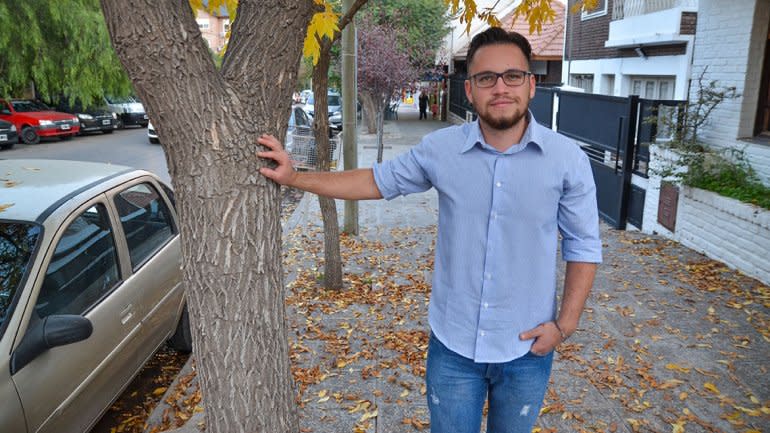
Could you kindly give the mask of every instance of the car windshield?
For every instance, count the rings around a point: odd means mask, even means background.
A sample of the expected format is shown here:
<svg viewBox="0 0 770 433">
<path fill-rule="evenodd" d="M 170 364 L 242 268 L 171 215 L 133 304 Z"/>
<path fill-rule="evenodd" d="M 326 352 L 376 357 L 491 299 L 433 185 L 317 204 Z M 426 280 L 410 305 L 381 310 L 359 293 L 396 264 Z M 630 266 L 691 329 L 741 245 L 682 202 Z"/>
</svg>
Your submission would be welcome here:
<svg viewBox="0 0 770 433">
<path fill-rule="evenodd" d="M 17 101 L 13 101 L 11 102 L 15 111 L 20 112 L 50 111 L 51 108 L 40 102 L 28 100 L 19 100 Z"/>
<path fill-rule="evenodd" d="M 0 221 L 0 336 L 5 327 L 5 321 L 12 314 L 16 292 L 21 288 L 28 270 L 32 262 L 36 244 L 40 234 L 40 226 L 25 222 L 13 222 Z"/>
<path fill-rule="evenodd" d="M 339 95 L 328 95 L 328 106 L 340 106 L 341 104 Z"/>
<path fill-rule="evenodd" d="M 125 97 L 121 97 L 105 96 L 105 99 L 111 104 L 119 104 L 132 103 L 137 102 L 134 97 L 129 96 Z"/>
</svg>

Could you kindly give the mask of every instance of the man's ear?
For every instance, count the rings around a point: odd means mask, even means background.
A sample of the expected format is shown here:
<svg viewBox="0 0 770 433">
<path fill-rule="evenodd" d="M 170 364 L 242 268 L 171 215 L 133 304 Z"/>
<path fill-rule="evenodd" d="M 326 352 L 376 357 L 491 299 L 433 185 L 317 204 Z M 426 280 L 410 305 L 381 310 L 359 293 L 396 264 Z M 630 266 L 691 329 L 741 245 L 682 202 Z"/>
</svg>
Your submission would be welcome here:
<svg viewBox="0 0 770 433">
<path fill-rule="evenodd" d="M 534 74 L 530 74 L 529 76 L 530 84 L 530 99 L 534 98 L 536 89 L 536 80 Z"/>
<path fill-rule="evenodd" d="M 470 80 L 465 80 L 464 83 L 466 97 L 471 105 L 473 104 L 473 100 L 471 92 L 471 85 Z"/>
</svg>

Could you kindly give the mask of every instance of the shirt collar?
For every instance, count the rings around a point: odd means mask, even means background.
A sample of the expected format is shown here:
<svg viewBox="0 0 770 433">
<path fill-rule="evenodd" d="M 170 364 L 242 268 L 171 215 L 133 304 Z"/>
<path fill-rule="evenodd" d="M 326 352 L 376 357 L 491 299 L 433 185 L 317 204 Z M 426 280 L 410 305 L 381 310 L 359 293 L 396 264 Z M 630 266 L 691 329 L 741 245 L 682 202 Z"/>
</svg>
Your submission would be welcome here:
<svg viewBox="0 0 770 433">
<path fill-rule="evenodd" d="M 529 123 L 523 135 L 520 143 L 516 144 L 507 150 L 504 154 L 515 153 L 522 150 L 531 144 L 535 148 L 540 150 L 543 154 L 547 153 L 543 144 L 543 138 L 541 128 L 545 128 L 538 124 L 530 110 L 528 112 Z M 476 146 L 492 148 L 485 141 L 480 129 L 479 120 L 477 119 L 470 125 L 470 129 L 465 141 L 459 152 L 464 154 Z"/>
</svg>

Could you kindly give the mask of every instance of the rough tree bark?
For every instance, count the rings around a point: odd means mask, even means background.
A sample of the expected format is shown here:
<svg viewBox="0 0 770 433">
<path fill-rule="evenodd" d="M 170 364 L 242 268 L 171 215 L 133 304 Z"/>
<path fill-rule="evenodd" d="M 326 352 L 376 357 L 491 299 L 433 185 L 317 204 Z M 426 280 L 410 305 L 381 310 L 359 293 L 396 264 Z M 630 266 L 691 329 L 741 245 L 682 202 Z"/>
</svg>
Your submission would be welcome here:
<svg viewBox="0 0 770 433">
<path fill-rule="evenodd" d="M 205 402 L 207 431 L 214 433 L 298 432 L 298 422 L 288 352 L 281 263 L 280 197 L 278 187 L 258 174 L 258 168 L 266 163 L 255 158 L 257 136 L 263 132 L 285 137 L 304 35 L 313 9 L 313 1 L 241 0 L 221 72 L 215 68 L 187 0 L 101 0 L 112 42 L 152 120 L 160 133 L 177 199 L 183 255 L 183 276 L 192 323 L 195 354 Z"/>
<path fill-rule="evenodd" d="M 363 111 L 363 118 L 367 128 L 368 133 L 372 134 L 377 132 L 376 109 L 375 98 L 368 92 L 360 89 L 359 93 L 361 98 Z"/>
</svg>

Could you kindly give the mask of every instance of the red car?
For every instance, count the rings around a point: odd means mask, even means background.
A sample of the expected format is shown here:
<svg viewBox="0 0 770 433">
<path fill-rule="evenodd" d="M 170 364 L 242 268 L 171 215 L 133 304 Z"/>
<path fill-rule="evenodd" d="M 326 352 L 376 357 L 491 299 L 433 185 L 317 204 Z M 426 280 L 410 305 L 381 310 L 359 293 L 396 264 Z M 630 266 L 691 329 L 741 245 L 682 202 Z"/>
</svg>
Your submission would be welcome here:
<svg viewBox="0 0 770 433">
<path fill-rule="evenodd" d="M 21 142 L 28 144 L 35 144 L 39 142 L 41 137 L 58 137 L 64 140 L 70 139 L 79 132 L 79 122 L 78 118 L 70 114 L 53 111 L 51 108 L 40 102 L 20 99 L 7 101 L 0 99 L 0 119 L 8 121 L 15 125 Z"/>
</svg>

